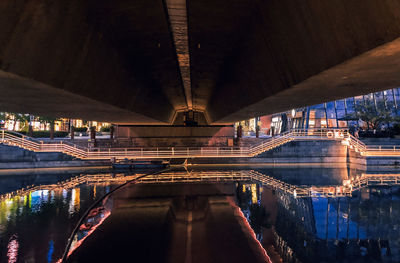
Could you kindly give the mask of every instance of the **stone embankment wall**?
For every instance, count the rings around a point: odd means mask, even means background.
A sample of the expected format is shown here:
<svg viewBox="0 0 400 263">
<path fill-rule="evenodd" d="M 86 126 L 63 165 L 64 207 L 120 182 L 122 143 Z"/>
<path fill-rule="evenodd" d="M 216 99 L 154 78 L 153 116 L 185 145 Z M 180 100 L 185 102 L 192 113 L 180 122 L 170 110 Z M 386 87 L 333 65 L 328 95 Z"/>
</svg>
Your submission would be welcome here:
<svg viewBox="0 0 400 263">
<path fill-rule="evenodd" d="M 28 162 L 51 161 L 69 161 L 73 160 L 73 157 L 62 153 L 54 152 L 36 152 L 30 151 L 17 147 L 13 146 L 9 146 L 0 144 L 0 163 L 9 162 Z"/>
<path fill-rule="evenodd" d="M 262 153 L 255 157 L 251 158 L 201 158 L 191 160 L 192 163 L 203 164 L 213 164 L 217 163 L 234 164 L 295 164 L 318 163 L 326 165 L 333 165 L 342 164 L 344 168 L 348 162 L 350 163 L 362 165 L 366 165 L 365 158 L 339 141 L 334 141 L 321 140 L 317 141 L 293 141 L 277 147 L 269 151 Z M 258 142 L 262 142 L 260 138 Z"/>
<path fill-rule="evenodd" d="M 109 162 L 87 161 L 83 161 L 75 158 L 66 154 L 55 152 L 39 152 L 41 153 L 26 150 L 18 147 L 13 146 L 9 146 L 0 144 L 0 169 L 9 169 L 32 168 L 39 168 L 62 167 L 73 167 L 88 166 L 109 165 Z"/>
<path fill-rule="evenodd" d="M 347 163 L 348 159 L 348 151 L 346 145 L 342 145 L 340 141 L 293 141 L 263 153 L 256 157 L 263 159 L 263 162 L 278 163 Z"/>
<path fill-rule="evenodd" d="M 399 168 L 400 168 L 400 157 L 382 156 L 372 156 L 374 157 L 369 156 L 371 157 L 366 157 L 366 164 L 369 166 L 393 166 Z"/>
</svg>

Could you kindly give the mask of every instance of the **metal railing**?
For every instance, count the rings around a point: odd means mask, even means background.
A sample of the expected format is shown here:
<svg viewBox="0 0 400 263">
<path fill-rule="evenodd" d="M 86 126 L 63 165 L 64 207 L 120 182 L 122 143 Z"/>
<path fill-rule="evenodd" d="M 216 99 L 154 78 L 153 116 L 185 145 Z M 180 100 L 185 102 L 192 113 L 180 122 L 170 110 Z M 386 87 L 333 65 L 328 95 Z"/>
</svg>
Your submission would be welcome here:
<svg viewBox="0 0 400 263">
<path fill-rule="evenodd" d="M 117 159 L 134 159 L 157 158 L 192 158 L 207 157 L 211 158 L 236 157 L 253 157 L 292 141 L 317 140 L 333 140 L 340 141 L 356 151 L 363 155 L 372 156 L 376 155 L 380 156 L 395 155 L 400 155 L 400 146 L 367 146 L 349 133 L 346 129 L 294 129 L 284 133 L 270 138 L 250 147 L 189 147 L 185 148 L 181 147 L 121 148 L 87 148 L 78 146 L 66 141 L 50 142 L 39 141 L 29 137 L 11 131 L 1 130 L 0 143 L 7 145 L 17 146 L 29 150 L 37 152 L 61 152 L 80 159 L 103 160 L 114 158 Z"/>
<path fill-rule="evenodd" d="M 111 176 L 110 174 L 97 174 L 77 176 L 55 184 L 41 185 L 36 186 L 32 185 L 15 191 L 0 195 L 0 202 L 7 199 L 10 199 L 16 196 L 22 197 L 32 192 L 40 190 L 56 190 L 71 189 L 83 184 L 97 184 L 101 183 L 108 184 L 112 183 L 121 184 L 136 179 L 138 183 L 150 184 L 155 183 L 159 184 L 166 183 L 187 183 L 210 182 L 230 182 L 234 181 L 251 182 L 258 182 L 265 186 L 284 192 L 284 193 L 298 198 L 305 197 L 314 197 L 323 196 L 332 197 L 351 196 L 354 191 L 358 191 L 367 187 L 400 185 L 400 174 L 363 174 L 349 180 L 344 180 L 342 185 L 320 186 L 296 186 L 282 181 L 254 170 L 230 171 L 169 171 L 154 175 L 142 177 L 144 174 L 125 175 L 119 174 Z"/>
<path fill-rule="evenodd" d="M 369 156 L 400 156 L 400 145 L 370 145 L 366 146 L 366 155 Z"/>
</svg>

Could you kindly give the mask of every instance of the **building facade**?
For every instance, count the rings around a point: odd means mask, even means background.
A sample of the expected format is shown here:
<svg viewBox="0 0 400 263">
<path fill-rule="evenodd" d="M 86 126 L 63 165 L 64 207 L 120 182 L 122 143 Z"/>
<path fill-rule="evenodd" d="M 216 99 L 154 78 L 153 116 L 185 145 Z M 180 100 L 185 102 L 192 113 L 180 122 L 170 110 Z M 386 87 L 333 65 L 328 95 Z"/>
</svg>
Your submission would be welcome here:
<svg viewBox="0 0 400 263">
<path fill-rule="evenodd" d="M 7 113 L 1 113 L 0 120 L 0 127 L 8 130 L 19 131 L 27 131 L 29 124 L 32 126 L 33 131 L 50 131 L 50 122 L 42 119 L 39 117 L 27 114 Z M 86 121 L 78 119 L 59 118 L 54 121 L 54 130 L 57 131 L 69 132 L 71 124 L 74 128 L 96 127 L 96 131 L 101 131 L 103 128 L 111 126 L 111 123 L 91 121 Z"/>
<path fill-rule="evenodd" d="M 252 136 L 256 129 L 257 124 L 261 127 L 260 132 L 264 135 L 270 135 L 282 133 L 290 129 L 330 128 L 347 128 L 355 125 L 360 127 L 360 121 L 355 116 L 356 108 L 365 107 L 368 105 L 372 105 L 376 112 L 385 110 L 390 112 L 394 116 L 400 116 L 400 88 L 395 88 L 382 91 L 333 101 L 296 109 L 285 112 L 255 118 L 237 123 L 235 125 L 242 125 L 245 136 Z"/>
</svg>

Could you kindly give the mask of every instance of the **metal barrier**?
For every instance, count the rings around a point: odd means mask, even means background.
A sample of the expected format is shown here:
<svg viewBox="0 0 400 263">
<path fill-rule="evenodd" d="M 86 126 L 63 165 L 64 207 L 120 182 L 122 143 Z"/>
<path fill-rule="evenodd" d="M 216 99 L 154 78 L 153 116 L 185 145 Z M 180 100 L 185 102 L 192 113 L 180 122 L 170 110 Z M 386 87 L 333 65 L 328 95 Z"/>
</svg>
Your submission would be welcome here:
<svg viewBox="0 0 400 263">
<path fill-rule="evenodd" d="M 84 148 L 65 141 L 46 143 L 11 131 L 1 130 L 1 136 L 0 143 L 7 145 L 17 146 L 31 151 L 40 152 L 61 152 L 80 159 L 103 160 L 114 158 L 117 159 L 124 159 L 165 158 L 192 158 L 207 157 L 211 158 L 238 157 L 253 157 L 287 143 L 292 141 L 317 140 L 331 140 L 340 141 L 361 154 L 367 156 L 400 156 L 400 146 L 392 146 L 388 147 L 380 146 L 367 146 L 344 129 L 294 129 L 284 133 L 270 138 L 250 147 L 194 147 L 182 148 L 183 147 L 153 148 Z"/>
<path fill-rule="evenodd" d="M 372 174 L 374 175 L 363 174 L 349 180 L 344 180 L 342 185 L 322 186 L 297 186 L 287 183 L 254 170 L 248 170 L 236 171 L 232 170 L 230 171 L 169 171 L 156 175 L 150 175 L 142 178 L 143 174 L 125 175 L 121 174 L 117 174 L 113 176 L 109 174 L 100 174 L 77 176 L 56 184 L 34 186 L 30 186 L 6 194 L 0 195 L 0 202 L 7 199 L 10 199 L 16 196 L 22 197 L 28 195 L 32 192 L 40 190 L 50 190 L 59 191 L 76 187 L 82 184 L 96 184 L 100 183 L 109 184 L 113 183 L 120 184 L 139 178 L 136 183 L 154 184 L 171 183 L 187 183 L 210 182 L 235 182 L 239 181 L 246 182 L 256 182 L 297 198 L 308 197 L 317 197 L 321 196 L 330 197 L 334 197 L 351 196 L 354 191 L 358 191 L 367 187 L 400 185 L 400 174 Z"/>
</svg>

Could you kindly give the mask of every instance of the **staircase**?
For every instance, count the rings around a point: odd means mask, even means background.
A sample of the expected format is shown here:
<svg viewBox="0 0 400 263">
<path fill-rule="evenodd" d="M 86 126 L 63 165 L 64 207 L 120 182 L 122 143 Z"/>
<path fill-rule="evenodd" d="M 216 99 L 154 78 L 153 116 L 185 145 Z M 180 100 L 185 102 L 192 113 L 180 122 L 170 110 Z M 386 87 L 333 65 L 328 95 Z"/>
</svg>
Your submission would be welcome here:
<svg viewBox="0 0 400 263">
<path fill-rule="evenodd" d="M 160 158 L 164 159 L 175 158 L 199 158 L 203 157 L 212 158 L 230 158 L 255 157 L 262 153 L 266 152 L 292 141 L 317 140 L 330 140 L 339 141 L 364 156 L 400 156 L 400 146 L 388 148 L 370 148 L 343 129 L 311 129 L 305 130 L 295 129 L 265 140 L 250 147 L 189 147 L 185 148 L 181 147 L 147 148 L 89 148 L 76 145 L 65 141 L 46 143 L 15 132 L 1 130 L 0 143 L 7 145 L 19 147 L 28 150 L 36 152 L 61 152 L 79 159 L 101 160 L 120 159 L 131 159 Z"/>
<path fill-rule="evenodd" d="M 293 132 L 286 132 L 282 134 L 277 136 L 271 137 L 270 139 L 266 140 L 261 143 L 257 145 L 252 145 L 254 146 L 250 147 L 249 154 L 252 157 L 256 156 L 264 152 L 269 151 L 280 146 L 292 141 L 296 139 L 295 138 L 292 133 Z"/>
<path fill-rule="evenodd" d="M 87 155 L 87 152 L 75 145 L 71 145 L 68 143 L 62 141 L 58 142 L 50 143 L 45 143 L 41 141 L 38 141 L 30 137 L 14 132 L 2 130 L 1 133 L 0 143 L 10 146 L 14 146 L 19 147 L 26 150 L 37 152 L 61 152 L 74 157 L 82 159 Z"/>
</svg>

